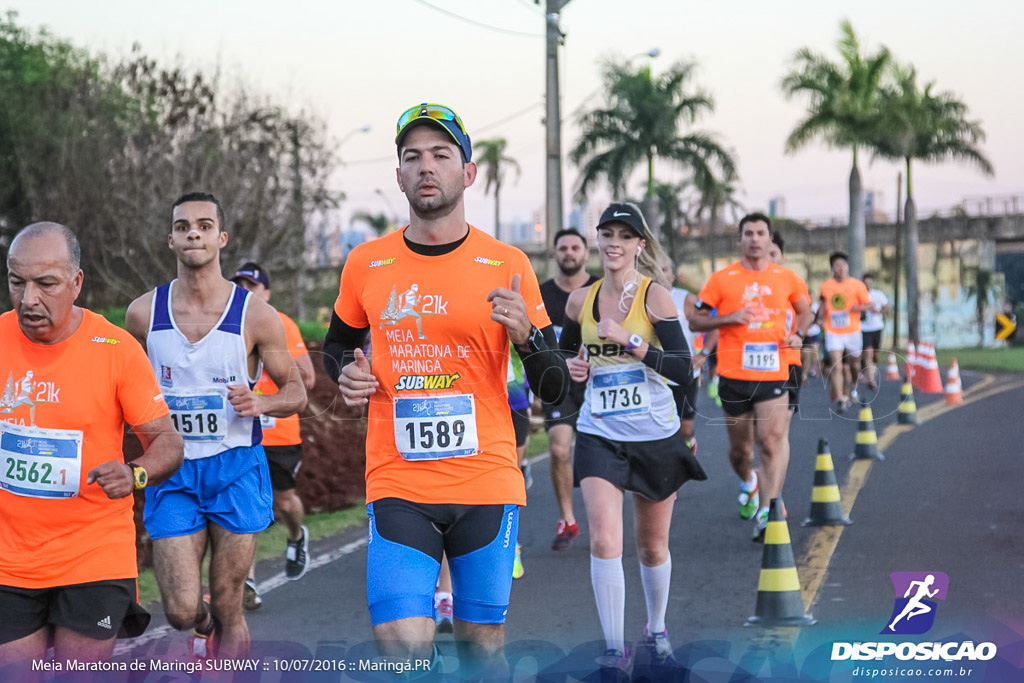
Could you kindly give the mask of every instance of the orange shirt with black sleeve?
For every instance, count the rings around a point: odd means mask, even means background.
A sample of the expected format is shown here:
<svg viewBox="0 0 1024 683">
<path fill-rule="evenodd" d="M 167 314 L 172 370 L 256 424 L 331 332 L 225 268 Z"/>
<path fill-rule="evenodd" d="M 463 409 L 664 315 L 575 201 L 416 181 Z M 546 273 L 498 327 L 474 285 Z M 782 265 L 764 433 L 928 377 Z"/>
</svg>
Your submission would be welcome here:
<svg viewBox="0 0 1024 683">
<path fill-rule="evenodd" d="M 526 504 L 524 482 L 517 464 L 514 433 L 507 401 L 506 373 L 510 347 L 506 327 L 491 320 L 492 307 L 486 296 L 497 287 L 511 287 L 513 275 L 520 275 L 520 288 L 531 323 L 540 329 L 550 324 L 533 269 L 526 254 L 470 226 L 468 238 L 451 252 L 437 256 L 419 255 L 407 247 L 401 230 L 358 246 L 350 254 L 343 269 L 335 311 L 344 324 L 356 328 L 371 328 L 371 368 L 380 385 L 369 400 L 366 445 L 366 501 L 392 497 L 423 503 L 490 504 Z"/>
<path fill-rule="evenodd" d="M 860 315 L 851 311 L 853 306 L 870 304 L 870 294 L 863 282 L 855 278 L 847 277 L 840 283 L 833 278 L 822 283 L 821 296 L 825 304 L 824 319 L 824 329 L 827 333 L 841 335 L 856 333 L 861 331 Z"/>
<path fill-rule="evenodd" d="M 107 322 L 103 317 L 84 309 L 81 325 L 68 339 L 53 345 L 35 344 L 24 336 L 13 311 L 0 315 L 0 383 L 5 383 L 0 399 L 0 561 L 0 585 L 28 588 L 42 588 L 137 576 L 133 496 L 109 500 L 98 483 L 87 484 L 87 472 L 105 461 L 123 459 L 122 444 L 125 422 L 139 426 L 169 413 L 145 351 L 129 333 Z M 70 477 L 73 465 L 51 465 L 55 455 L 77 461 L 69 429 L 82 432 L 79 477 Z"/>
<path fill-rule="evenodd" d="M 763 271 L 748 270 L 738 261 L 710 275 L 699 295 L 698 306 L 717 308 L 718 316 L 725 316 L 745 307 L 751 311 L 750 322 L 745 326 L 730 324 L 720 327 L 717 370 L 719 375 L 733 379 L 749 381 L 783 381 L 788 379 L 788 365 L 781 353 L 786 333 L 787 314 L 792 316 L 793 304 L 806 296 L 806 286 L 796 272 L 772 263 Z"/>
<path fill-rule="evenodd" d="M 284 418 L 276 418 L 268 416 L 261 416 L 261 423 L 263 431 L 262 445 L 267 446 L 281 446 L 298 445 L 302 443 L 301 439 L 298 413 Z M 309 354 L 296 322 L 278 310 L 278 315 L 283 323 L 286 335 L 286 345 L 292 358 L 297 358 Z M 278 388 L 264 369 L 254 389 L 256 394 L 277 394 Z"/>
</svg>

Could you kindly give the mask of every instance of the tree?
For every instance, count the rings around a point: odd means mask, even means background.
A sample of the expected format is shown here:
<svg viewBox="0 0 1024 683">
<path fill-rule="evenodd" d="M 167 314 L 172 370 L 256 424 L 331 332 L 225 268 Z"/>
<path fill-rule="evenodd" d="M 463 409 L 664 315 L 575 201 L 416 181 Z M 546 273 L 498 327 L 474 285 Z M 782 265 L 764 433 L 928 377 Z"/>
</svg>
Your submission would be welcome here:
<svg viewBox="0 0 1024 683">
<path fill-rule="evenodd" d="M 731 212 L 735 221 L 743 208 L 736 198 L 737 190 L 735 177 L 729 176 L 717 177 L 712 173 L 699 170 L 694 174 L 693 186 L 698 196 L 696 212 L 697 219 L 702 219 L 706 213 L 708 227 L 706 235 L 706 241 L 711 270 L 716 270 L 716 257 L 714 247 L 714 235 L 720 233 L 720 217 L 723 212 Z"/>
<path fill-rule="evenodd" d="M 478 141 L 473 145 L 476 149 L 478 167 L 482 168 L 486 182 L 485 187 L 485 194 L 489 194 L 493 186 L 495 203 L 494 224 L 495 237 L 501 240 L 500 213 L 500 192 L 505 179 L 506 170 L 510 168 L 514 169 L 517 177 L 521 174 L 521 170 L 517 161 L 505 155 L 507 141 L 503 137 Z"/>
<path fill-rule="evenodd" d="M 885 88 L 880 99 L 880 114 L 869 143 L 879 157 L 904 161 L 906 180 L 906 199 L 904 215 L 906 250 L 906 283 L 908 310 L 909 339 L 916 344 L 920 341 L 920 326 L 918 256 L 919 234 L 913 192 L 912 161 L 916 159 L 928 163 L 936 163 L 949 160 L 968 161 L 990 176 L 993 172 L 992 165 L 977 147 L 985 138 L 980 122 L 968 119 L 968 107 L 950 92 L 934 93 L 934 83 L 930 82 L 921 90 L 918 85 L 916 72 L 912 67 L 895 65 L 893 69 L 894 82 Z"/>
<path fill-rule="evenodd" d="M 353 224 L 358 221 L 364 222 L 379 236 L 384 234 L 394 225 L 391 220 L 385 213 L 372 213 L 364 211 L 360 211 L 353 215 L 351 221 Z"/>
<path fill-rule="evenodd" d="M 688 180 L 677 184 L 655 182 L 653 200 L 653 213 L 660 218 L 659 226 L 662 243 L 673 262 L 678 262 L 680 226 L 689 223 L 690 218 L 686 209 L 682 205 L 682 201 L 690 184 Z M 648 216 L 649 222 L 655 216 Z"/>
<path fill-rule="evenodd" d="M 852 167 L 849 180 L 849 219 L 847 237 L 847 247 L 851 275 L 859 279 L 863 271 L 865 240 L 865 222 L 862 183 L 858 166 L 858 150 L 870 141 L 878 120 L 880 88 L 890 57 L 888 50 L 883 47 L 873 54 L 863 56 L 860 43 L 849 20 L 842 20 L 840 28 L 840 38 L 837 45 L 842 61 L 835 63 L 805 47 L 795 52 L 792 71 L 782 80 L 782 89 L 788 98 L 801 95 L 809 99 L 807 115 L 790 134 L 786 143 L 786 152 L 794 152 L 814 140 L 821 140 L 831 147 L 852 149 Z"/>
<path fill-rule="evenodd" d="M 673 162 L 691 170 L 719 168 L 726 175 L 735 176 L 735 165 L 730 153 L 720 146 L 711 134 L 691 131 L 680 136 L 680 129 L 692 125 L 702 114 L 713 111 L 713 100 L 704 91 L 690 87 L 696 66 L 692 63 L 681 61 L 672 65 L 666 73 L 655 79 L 648 65 L 633 70 L 629 64 L 606 63 L 604 74 L 608 105 L 583 114 L 580 122 L 581 136 L 569 155 L 573 163 L 582 167 L 577 195 L 582 200 L 599 179 L 605 179 L 612 188 L 613 199 L 619 199 L 626 194 L 626 185 L 632 172 L 643 163 L 646 171 L 646 198 L 652 198 L 655 192 L 654 163 L 656 158 Z"/>
<path fill-rule="evenodd" d="M 975 313 L 978 330 L 978 348 L 982 348 L 984 344 L 984 334 L 987 304 L 993 291 L 994 271 L 976 266 L 973 270 L 973 281 L 967 285 L 967 296 L 975 296 L 976 309 Z"/>
</svg>

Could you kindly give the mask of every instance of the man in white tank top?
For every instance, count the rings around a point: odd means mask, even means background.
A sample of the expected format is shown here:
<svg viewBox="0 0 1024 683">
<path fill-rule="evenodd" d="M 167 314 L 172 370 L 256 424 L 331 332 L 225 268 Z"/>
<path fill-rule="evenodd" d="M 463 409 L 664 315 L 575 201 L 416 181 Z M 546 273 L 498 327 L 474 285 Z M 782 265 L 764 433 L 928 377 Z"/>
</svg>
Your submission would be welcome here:
<svg viewBox="0 0 1024 683">
<path fill-rule="evenodd" d="M 297 367 L 288 352 L 284 328 L 274 308 L 223 278 L 219 253 L 227 243 L 223 210 L 214 195 L 192 192 L 175 201 L 168 245 L 177 257 L 177 279 L 137 298 L 127 310 L 126 326 L 146 347 L 179 432 L 185 441 L 185 463 L 173 478 L 147 490 L 145 524 L 153 540 L 155 572 L 168 622 L 178 630 L 193 629 L 189 654 L 194 658 L 239 658 L 248 653 L 250 637 L 242 608 L 243 583 L 254 552 L 256 535 L 272 522 L 270 481 L 258 416 L 286 417 L 304 408 L 307 396 Z M 209 606 L 202 601 L 201 565 L 208 541 L 211 547 Z M 280 388 L 277 394 L 255 395 L 252 390 L 263 368 Z"/>
</svg>

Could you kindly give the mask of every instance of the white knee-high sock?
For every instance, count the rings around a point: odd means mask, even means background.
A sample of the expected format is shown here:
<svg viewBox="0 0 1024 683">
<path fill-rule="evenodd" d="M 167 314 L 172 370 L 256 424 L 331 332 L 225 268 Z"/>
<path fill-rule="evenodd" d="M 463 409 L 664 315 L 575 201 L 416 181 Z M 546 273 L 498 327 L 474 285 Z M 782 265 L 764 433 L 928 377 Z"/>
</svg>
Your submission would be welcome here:
<svg viewBox="0 0 1024 683">
<path fill-rule="evenodd" d="M 648 616 L 647 623 L 647 629 L 650 634 L 665 631 L 665 617 L 668 602 L 672 567 L 671 555 L 666 562 L 658 566 L 650 567 L 640 564 L 640 570 Z"/>
<path fill-rule="evenodd" d="M 625 582 L 621 556 L 610 559 L 601 559 L 591 556 L 591 578 L 599 617 L 606 642 L 607 649 L 625 650 L 624 637 Z"/>
</svg>

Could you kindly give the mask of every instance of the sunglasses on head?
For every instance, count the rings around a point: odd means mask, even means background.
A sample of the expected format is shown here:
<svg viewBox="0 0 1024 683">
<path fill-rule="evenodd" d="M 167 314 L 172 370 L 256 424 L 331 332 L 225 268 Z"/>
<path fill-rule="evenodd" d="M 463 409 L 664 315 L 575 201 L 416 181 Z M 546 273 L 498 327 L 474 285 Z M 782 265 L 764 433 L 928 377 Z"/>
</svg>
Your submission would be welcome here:
<svg viewBox="0 0 1024 683">
<path fill-rule="evenodd" d="M 424 103 L 410 108 L 401 114 L 398 120 L 396 135 L 400 136 L 403 130 L 411 123 L 422 118 L 431 118 L 440 121 L 454 121 L 463 135 L 468 135 L 464 126 L 459 116 L 451 109 L 443 105 Z"/>
</svg>

